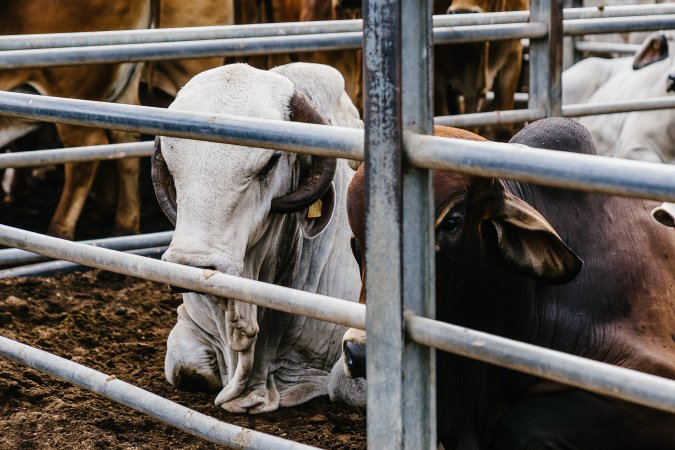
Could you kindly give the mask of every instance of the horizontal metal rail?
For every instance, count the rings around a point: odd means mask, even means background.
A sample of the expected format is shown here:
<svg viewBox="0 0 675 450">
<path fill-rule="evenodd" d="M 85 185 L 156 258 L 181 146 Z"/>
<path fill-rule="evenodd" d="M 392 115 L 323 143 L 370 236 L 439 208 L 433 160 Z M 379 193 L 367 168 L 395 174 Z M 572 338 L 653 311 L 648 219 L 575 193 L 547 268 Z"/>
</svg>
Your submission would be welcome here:
<svg viewBox="0 0 675 450">
<path fill-rule="evenodd" d="M 675 28 L 675 14 L 670 14 L 666 15 L 661 15 L 634 17 L 619 17 L 596 19 L 585 19 L 569 20 L 563 21 L 563 35 L 570 36 L 588 34 L 598 34 L 628 32 L 648 31 L 652 31 Z"/>
<path fill-rule="evenodd" d="M 626 101 L 562 105 L 562 117 L 576 117 L 633 112 L 645 112 L 664 109 L 675 109 L 675 96 L 666 96 Z M 458 127 L 472 127 L 510 123 L 519 123 L 537 120 L 546 117 L 545 111 L 536 109 L 523 109 L 519 110 L 498 111 L 450 116 L 439 116 L 434 119 L 434 124 Z"/>
<path fill-rule="evenodd" d="M 670 96 L 638 99 L 630 101 L 621 101 L 597 103 L 571 104 L 563 106 L 562 116 L 566 117 L 578 117 L 592 115 L 599 115 L 611 113 L 621 113 L 637 111 L 646 111 L 675 108 L 675 95 Z"/>
<path fill-rule="evenodd" d="M 33 167 L 76 162 L 82 162 L 152 156 L 154 142 L 136 142 L 127 143 L 63 148 L 0 154 L 0 169 L 11 168 Z"/>
<path fill-rule="evenodd" d="M 5 92 L 0 91 L 0 114 L 31 119 L 120 130 L 179 137 L 248 146 L 262 146 L 273 149 L 326 156 L 363 160 L 363 130 L 290 122 L 285 122 L 281 128 L 279 121 L 192 112 L 180 112 L 157 108 L 98 102 Z"/>
<path fill-rule="evenodd" d="M 350 32 L 263 37 L 236 38 L 149 43 L 18 50 L 0 52 L 0 69 L 38 68 L 55 66 L 169 60 L 174 59 L 220 57 L 236 57 L 248 55 L 261 55 L 361 48 L 362 42 L 362 32 Z M 507 23 L 503 24 L 453 27 L 438 27 L 434 29 L 434 43 L 439 44 L 477 42 L 488 40 L 519 39 L 524 38 L 533 39 L 546 37 L 547 25 L 539 23 Z M 623 32 L 628 31 L 652 31 L 675 27 L 675 13 L 671 15 L 568 20 L 564 22 L 564 35 L 572 35 Z"/>
<path fill-rule="evenodd" d="M 49 276 L 57 272 L 66 273 L 78 271 L 84 271 L 91 270 L 91 267 L 86 266 L 70 262 L 57 260 L 58 261 L 51 261 L 0 270 L 0 279 L 7 278 L 42 276 Z M 168 249 L 168 246 L 135 249 L 124 251 L 130 254 L 154 258 L 160 258 L 164 252 Z"/>
<path fill-rule="evenodd" d="M 233 276 L 209 270 L 185 266 L 55 238 L 3 225 L 0 225 L 0 245 L 5 245 L 41 254 L 49 257 L 184 288 L 189 290 L 237 300 L 350 327 L 365 329 L 365 306 L 358 303 Z"/>
<path fill-rule="evenodd" d="M 93 64 L 150 61 L 192 58 L 235 57 L 249 55 L 259 55 L 357 48 L 361 48 L 362 32 L 303 35 L 234 39 L 204 40 L 141 44 L 133 44 L 98 46 L 27 50 L 0 52 L 0 69 L 38 68 L 42 67 L 84 65 Z"/>
<path fill-rule="evenodd" d="M 49 97 L 27 94 L 0 92 L 0 113 L 18 117 L 116 129 L 251 146 L 259 146 L 293 152 L 363 160 L 363 130 L 287 122 L 281 128 L 278 121 L 199 113 L 170 111 L 164 109 Z M 406 144 L 408 156 L 414 165 L 424 168 L 459 171 L 479 175 L 499 177 L 553 186 L 673 202 L 675 198 L 675 167 L 606 157 L 560 152 L 489 142 L 470 142 L 425 136 L 409 135 Z"/>
<path fill-rule="evenodd" d="M 444 116 L 439 116 L 434 118 L 434 124 L 439 125 L 450 126 L 462 128 L 466 128 L 489 125 L 516 123 L 528 122 L 538 120 L 546 117 L 546 111 L 542 109 L 522 109 L 518 110 L 496 111 L 491 112 Z"/>
<path fill-rule="evenodd" d="M 0 69 L 39 68 L 43 67 L 83 65 L 108 63 L 152 61 L 191 58 L 230 57 L 330 50 L 356 49 L 362 46 L 362 32 L 357 32 L 304 35 L 221 39 L 132 44 L 17 50 L 0 52 Z M 516 24 L 486 25 L 456 28 L 435 28 L 434 38 L 437 43 L 477 42 L 487 40 L 530 38 L 540 38 L 546 36 L 547 28 L 544 24 L 530 23 Z"/>
<path fill-rule="evenodd" d="M 80 244 L 91 245 L 97 247 L 121 251 L 153 247 L 164 246 L 169 244 L 173 235 L 172 231 L 159 232 L 137 235 L 125 236 L 79 241 Z M 19 265 L 32 264 L 48 260 L 48 258 L 38 254 L 12 248 L 0 250 L 0 267 L 17 266 Z"/>
<path fill-rule="evenodd" d="M 362 19 L 347 20 L 232 25 L 201 27 L 176 28 L 46 34 L 0 36 L 0 51 L 9 50 L 24 50 L 42 48 L 75 47 L 186 41 L 283 36 L 332 33 L 359 32 L 362 28 Z M 652 15 L 675 14 L 675 4 L 655 4 L 651 5 L 609 6 L 602 8 L 589 7 L 565 9 L 563 13 L 566 20 Z M 529 11 L 512 11 L 508 12 L 455 15 L 438 15 L 433 18 L 434 27 L 448 27 L 523 23 L 529 21 Z"/>
<path fill-rule="evenodd" d="M 675 413 L 675 381 L 656 376 L 521 342 L 473 330 L 412 315 L 406 315 L 406 331 L 410 339 L 418 343 L 486 362 L 598 393 L 673 413 Z"/>
<path fill-rule="evenodd" d="M 69 382 L 140 412 L 188 433 L 220 445 L 235 449 L 270 449 L 307 450 L 316 448 L 224 422 L 190 409 L 133 385 L 85 366 L 4 337 L 0 335 L 0 356 L 19 364 L 25 365 L 39 371 Z"/>
<path fill-rule="evenodd" d="M 526 38 L 531 39 L 544 38 L 548 32 L 548 28 L 546 24 L 540 23 L 515 23 L 513 24 L 487 25 L 483 25 L 456 27 L 446 27 L 434 28 L 433 37 L 434 44 L 452 44 L 487 41 Z"/>
<path fill-rule="evenodd" d="M 19 246 L 32 251 L 115 272 L 160 282 L 170 283 L 189 289 L 235 299 L 289 312 L 345 325 L 363 328 L 365 324 L 365 306 L 354 303 L 200 269 L 124 254 L 110 250 L 97 248 L 0 225 L 0 244 Z M 406 329 L 409 336 L 415 342 L 511 368 L 528 373 L 665 410 L 675 412 L 675 382 L 562 353 L 411 315 L 406 317 Z M 290 292 L 295 294 L 295 300 L 304 297 L 305 302 L 288 301 Z M 235 287 L 241 283 L 249 286 L 245 288 Z"/>
<path fill-rule="evenodd" d="M 583 52 L 602 53 L 610 53 L 635 54 L 640 49 L 640 45 L 636 44 L 592 41 L 578 41 L 574 44 L 576 50 Z"/>
<path fill-rule="evenodd" d="M 482 142 L 453 139 L 451 144 L 447 138 L 428 136 L 409 133 L 405 137 L 404 142 L 410 162 L 417 167 L 449 171 L 457 171 L 478 176 L 504 178 L 526 182 L 563 188 L 665 201 L 675 201 L 675 166 L 591 155 L 585 155 L 551 150 L 535 149 L 526 146 L 491 142 Z"/>
</svg>

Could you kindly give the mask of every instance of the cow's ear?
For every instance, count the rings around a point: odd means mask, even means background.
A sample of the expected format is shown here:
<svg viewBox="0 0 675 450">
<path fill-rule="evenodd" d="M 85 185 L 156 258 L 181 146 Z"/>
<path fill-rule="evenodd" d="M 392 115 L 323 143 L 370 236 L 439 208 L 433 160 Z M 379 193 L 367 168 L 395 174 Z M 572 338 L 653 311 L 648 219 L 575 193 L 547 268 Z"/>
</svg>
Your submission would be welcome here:
<svg viewBox="0 0 675 450">
<path fill-rule="evenodd" d="M 668 43 L 666 36 L 663 32 L 657 32 L 649 36 L 642 45 L 639 51 L 635 55 L 633 63 L 633 69 L 638 70 L 644 67 L 667 58 L 669 54 Z"/>
<path fill-rule="evenodd" d="M 499 254 L 506 265 L 525 275 L 553 284 L 563 284 L 572 280 L 580 271 L 583 263 L 580 259 L 560 238 L 553 228 L 539 212 L 525 202 L 505 192 L 505 199 L 499 212 L 490 219 L 496 231 L 497 237 Z"/>
<path fill-rule="evenodd" d="M 323 232 L 332 221 L 335 211 L 335 189 L 334 184 L 332 181 L 326 193 L 317 201 L 308 207 L 298 212 L 300 219 L 299 221 L 304 237 L 310 239 L 314 238 Z"/>
</svg>

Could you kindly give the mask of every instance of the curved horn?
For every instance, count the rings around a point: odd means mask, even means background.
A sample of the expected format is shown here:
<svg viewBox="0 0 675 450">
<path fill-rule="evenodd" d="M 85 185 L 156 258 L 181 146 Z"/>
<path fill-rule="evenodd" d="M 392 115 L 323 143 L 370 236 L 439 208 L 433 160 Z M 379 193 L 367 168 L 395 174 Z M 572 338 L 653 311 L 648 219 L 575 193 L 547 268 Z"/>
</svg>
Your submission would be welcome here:
<svg viewBox="0 0 675 450">
<path fill-rule="evenodd" d="M 280 197 L 274 198 L 271 203 L 271 211 L 275 213 L 290 213 L 299 211 L 312 204 L 322 197 L 327 191 L 334 176 L 337 162 L 335 158 L 312 156 L 312 164 L 308 175 L 301 181 L 299 186 L 295 191 Z M 289 103 L 290 111 L 290 120 L 298 122 L 328 125 L 328 121 L 323 117 L 309 99 L 303 94 L 296 90 Z"/>
<path fill-rule="evenodd" d="M 155 193 L 159 204 L 162 210 L 171 223 L 175 226 L 177 214 L 176 197 L 176 193 L 173 179 L 164 159 L 161 152 L 160 136 L 155 137 L 155 145 L 151 161 L 151 176 Z"/>
</svg>

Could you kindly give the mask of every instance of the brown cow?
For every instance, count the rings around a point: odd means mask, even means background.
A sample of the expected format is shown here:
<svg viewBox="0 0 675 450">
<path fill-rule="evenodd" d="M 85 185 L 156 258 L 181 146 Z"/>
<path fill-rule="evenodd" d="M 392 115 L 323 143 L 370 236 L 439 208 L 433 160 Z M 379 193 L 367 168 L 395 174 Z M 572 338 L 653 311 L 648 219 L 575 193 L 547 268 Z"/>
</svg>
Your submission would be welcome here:
<svg viewBox="0 0 675 450">
<path fill-rule="evenodd" d="M 501 40 L 489 42 L 448 45 L 439 45 L 435 47 L 435 115 L 474 113 L 484 110 L 485 96 L 489 90 L 494 90 L 493 110 L 510 110 L 514 108 L 514 95 L 518 86 L 521 70 L 522 54 L 523 50 L 520 40 Z M 529 0 L 453 0 L 446 13 L 455 14 L 528 10 Z M 504 125 L 496 128 L 498 138 L 510 138 L 512 134 L 512 126 Z M 443 8 L 444 2 L 434 1 L 434 14 L 442 14 L 446 12 Z"/>
<path fill-rule="evenodd" d="M 440 320 L 671 379 L 675 378 L 675 346 L 673 342 L 675 283 L 675 237 L 671 230 L 656 223 L 650 215 L 654 202 L 557 189 L 516 182 L 437 172 L 433 177 L 436 218 L 436 315 Z M 438 351 L 437 368 L 438 437 L 446 449 L 643 449 L 675 449 L 675 416 Z M 555 118 L 534 122 L 515 136 L 511 142 L 537 147 L 588 154 L 596 153 L 591 136 L 581 124 L 567 119 Z M 358 241 L 363 242 L 363 169 L 354 176 L 348 195 L 350 223 Z"/>
<path fill-rule="evenodd" d="M 159 28 L 171 28 L 205 26 L 228 25 L 234 24 L 234 11 L 233 0 L 193 0 L 189 1 L 171 0 L 160 0 L 160 18 L 158 24 Z M 149 89 L 158 88 L 172 99 L 181 87 L 197 74 L 209 69 L 222 65 L 225 60 L 221 57 L 178 60 L 168 60 L 146 64 L 144 71 L 143 78 L 148 85 Z"/>
<path fill-rule="evenodd" d="M 151 1 L 116 1 L 92 0 L 85 2 L 55 2 L 51 0 L 4 0 L 0 5 L 0 34 L 7 35 L 148 28 L 152 24 Z M 138 85 L 140 74 L 140 64 L 117 64 L 113 65 L 101 65 L 9 70 L 0 72 L 0 90 L 38 93 L 44 95 L 133 104 L 138 104 Z M 65 184 L 57 209 L 52 218 L 48 231 L 52 235 L 73 239 L 76 224 L 97 170 L 98 162 L 65 165 Z M 117 164 L 119 171 L 119 187 L 118 204 L 115 222 L 115 233 L 124 234 L 139 232 L 138 159 L 121 159 Z M 107 144 L 111 142 L 128 142 L 136 139 L 131 134 L 63 124 L 55 124 L 59 138 L 65 147 Z M 0 121 L 0 147 L 35 129 L 35 123 L 3 117 Z"/>
</svg>

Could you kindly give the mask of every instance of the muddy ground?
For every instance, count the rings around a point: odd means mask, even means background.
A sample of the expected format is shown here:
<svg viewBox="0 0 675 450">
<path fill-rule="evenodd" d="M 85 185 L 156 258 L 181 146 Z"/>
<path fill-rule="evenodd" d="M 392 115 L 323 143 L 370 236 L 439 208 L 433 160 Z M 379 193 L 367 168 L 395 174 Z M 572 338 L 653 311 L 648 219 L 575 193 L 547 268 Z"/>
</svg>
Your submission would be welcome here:
<svg viewBox="0 0 675 450">
<path fill-rule="evenodd" d="M 213 405 L 214 395 L 178 391 L 165 381 L 163 370 L 166 337 L 174 323 L 181 296 L 169 294 L 165 286 L 104 271 L 91 271 L 83 273 L 61 274 L 50 277 L 0 280 L 0 334 L 80 363 L 133 384 L 193 409 L 230 423 L 328 449 L 360 449 L 366 447 L 364 412 L 356 408 L 331 403 L 326 396 L 298 407 L 254 416 L 229 414 Z M 210 449 L 216 446 L 77 387 L 0 358 L 0 449 Z M 57 201 L 63 175 L 55 170 L 43 180 L 31 180 L 24 199 L 13 205 L 0 205 L 0 223 L 37 231 L 44 232 Z M 78 227 L 77 239 L 104 237 L 111 228 L 112 212 L 96 207 L 95 196 L 91 196 Z M 142 232 L 165 230 L 168 224 L 154 203 L 147 180 L 143 180 Z"/>
</svg>

